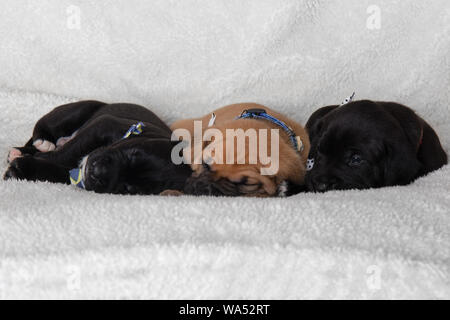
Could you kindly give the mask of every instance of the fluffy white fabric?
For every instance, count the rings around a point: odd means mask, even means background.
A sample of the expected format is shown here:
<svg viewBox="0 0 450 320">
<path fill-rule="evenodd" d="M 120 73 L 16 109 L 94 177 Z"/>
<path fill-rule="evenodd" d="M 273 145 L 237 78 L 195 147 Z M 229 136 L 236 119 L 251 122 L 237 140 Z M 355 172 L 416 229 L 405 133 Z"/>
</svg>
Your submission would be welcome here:
<svg viewBox="0 0 450 320">
<path fill-rule="evenodd" d="M 317 0 L 303 1 L 220 0 L 204 1 L 105 1 L 1 1 L 0 24 L 0 115 L 0 153 L 6 159 L 9 147 L 23 144 L 29 137 L 36 120 L 57 105 L 79 99 L 94 98 L 99 100 L 136 102 L 148 106 L 168 122 L 182 117 L 198 115 L 232 102 L 255 101 L 286 113 L 303 123 L 314 110 L 326 104 L 339 103 L 355 89 L 358 98 L 398 101 L 411 106 L 435 127 L 446 150 L 450 147 L 450 23 L 450 9 L 448 0 L 418 2 L 414 0 L 377 1 L 381 14 L 381 30 L 366 28 L 368 1 L 355 0 L 327 2 Z M 326 194 L 302 194 L 286 199 L 215 198 L 101 195 L 58 184 L 0 181 L 0 298 L 450 298 L 450 168 L 446 166 L 409 186 L 362 191 L 331 192 Z"/>
</svg>

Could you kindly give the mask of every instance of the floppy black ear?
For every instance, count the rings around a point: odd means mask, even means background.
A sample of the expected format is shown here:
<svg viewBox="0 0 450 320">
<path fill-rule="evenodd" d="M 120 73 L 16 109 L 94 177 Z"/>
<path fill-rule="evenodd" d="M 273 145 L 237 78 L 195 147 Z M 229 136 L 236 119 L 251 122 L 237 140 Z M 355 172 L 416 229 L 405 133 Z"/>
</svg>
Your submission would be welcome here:
<svg viewBox="0 0 450 320">
<path fill-rule="evenodd" d="M 311 147 L 310 152 L 310 157 L 315 157 L 316 143 L 320 136 L 320 132 L 322 128 L 322 121 L 323 117 L 340 106 L 336 105 L 332 105 L 330 106 L 322 107 L 313 113 L 308 120 L 305 127 L 308 133 L 310 140 Z"/>
<path fill-rule="evenodd" d="M 393 117 L 403 130 L 404 136 L 398 137 L 387 143 L 386 148 L 386 153 L 384 175 L 386 185 L 404 185 L 410 183 L 419 176 L 422 165 L 418 158 L 418 152 L 423 136 L 424 121 L 416 115 L 413 110 L 405 106 L 395 103 L 383 103 L 382 108 Z"/>
<path fill-rule="evenodd" d="M 382 105 L 383 109 L 394 117 L 402 128 L 411 146 L 416 148 L 416 151 L 420 144 L 421 140 L 423 136 L 423 128 L 424 124 L 422 119 L 418 116 L 417 116 L 413 110 L 405 106 L 395 103 L 391 103 L 387 102 Z"/>
<path fill-rule="evenodd" d="M 319 130 L 318 126 L 320 126 L 320 120 L 326 115 L 338 107 L 338 105 L 333 105 L 329 106 L 326 106 L 319 109 L 312 114 L 308 120 L 305 127 L 308 132 L 310 136 L 315 134 Z"/>
<path fill-rule="evenodd" d="M 438 136 L 431 126 L 424 121 L 423 137 L 419 148 L 418 155 L 418 159 L 423 165 L 421 170 L 420 175 L 424 175 L 432 171 L 436 170 L 440 168 L 448 163 L 447 155 L 443 148 L 441 144 Z"/>
<path fill-rule="evenodd" d="M 446 164 L 447 164 L 447 155 L 442 147 L 441 143 L 438 136 L 431 126 L 426 121 L 421 118 L 410 108 L 394 103 L 388 103 L 383 104 L 384 109 L 392 115 L 399 123 L 408 139 L 408 141 L 415 152 L 415 157 L 421 164 L 420 172 L 416 176 L 421 176 L 438 169 Z"/>
<path fill-rule="evenodd" d="M 408 138 L 409 142 L 416 152 L 416 157 L 422 165 L 418 176 L 421 176 L 438 169 L 447 163 L 447 155 L 443 149 L 438 136 L 431 126 L 424 120 L 417 115 L 415 113 L 412 109 L 395 103 L 386 103 L 384 106 L 387 112 L 397 119 L 398 123 L 402 126 L 403 130 Z"/>
<path fill-rule="evenodd" d="M 382 184 L 383 186 L 404 185 L 409 184 L 418 177 L 422 165 L 418 160 L 415 151 L 408 145 L 407 141 L 391 141 L 386 143 L 385 147 L 386 151 L 386 155 L 384 158 L 384 170 L 383 174 L 384 180 Z"/>
</svg>

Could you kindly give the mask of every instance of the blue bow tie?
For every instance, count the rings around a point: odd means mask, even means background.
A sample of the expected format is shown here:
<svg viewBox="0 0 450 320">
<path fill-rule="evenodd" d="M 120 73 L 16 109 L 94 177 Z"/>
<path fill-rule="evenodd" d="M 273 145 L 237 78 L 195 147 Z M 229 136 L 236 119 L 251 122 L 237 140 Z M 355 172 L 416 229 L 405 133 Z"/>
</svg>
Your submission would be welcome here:
<svg viewBox="0 0 450 320">
<path fill-rule="evenodd" d="M 84 181 L 83 183 L 82 176 L 82 172 L 80 168 L 75 168 L 69 171 L 70 178 L 70 182 L 71 184 L 83 189 L 85 188 Z"/>
<path fill-rule="evenodd" d="M 123 139 L 124 139 L 128 138 L 131 134 L 138 135 L 142 133 L 143 131 L 142 127 L 145 126 L 143 122 L 139 122 L 139 123 L 132 125 L 125 134 L 122 138 Z"/>
</svg>

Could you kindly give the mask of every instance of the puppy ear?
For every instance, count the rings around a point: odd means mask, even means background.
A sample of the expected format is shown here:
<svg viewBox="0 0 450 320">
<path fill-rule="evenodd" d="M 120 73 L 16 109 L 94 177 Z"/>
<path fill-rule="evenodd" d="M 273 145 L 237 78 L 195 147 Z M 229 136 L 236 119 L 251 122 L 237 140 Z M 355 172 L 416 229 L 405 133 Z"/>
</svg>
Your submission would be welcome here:
<svg viewBox="0 0 450 320">
<path fill-rule="evenodd" d="M 418 116 L 417 116 L 413 110 L 405 106 L 395 103 L 383 103 L 383 108 L 397 120 L 397 122 L 402 128 L 411 146 L 417 150 L 423 137 L 423 130 L 424 124 L 422 119 Z"/>
<path fill-rule="evenodd" d="M 319 135 L 322 128 L 322 121 L 323 117 L 340 106 L 336 105 L 332 105 L 330 106 L 322 107 L 313 113 L 308 120 L 306 124 L 305 128 L 308 133 L 310 140 L 311 147 L 310 154 L 314 155 L 316 146 L 316 142 L 318 141 Z"/>
<path fill-rule="evenodd" d="M 334 110 L 339 106 L 337 105 L 332 105 L 330 106 L 326 106 L 319 109 L 314 112 L 310 117 L 307 122 L 305 127 L 307 131 L 310 136 L 315 133 L 316 133 L 317 129 L 318 129 L 317 126 L 320 125 L 320 120 L 326 115 L 330 112 Z"/>
<path fill-rule="evenodd" d="M 383 186 L 404 185 L 411 183 L 417 176 L 421 168 L 421 164 L 418 160 L 414 149 L 410 147 L 407 141 L 392 141 L 385 144 L 386 154 L 384 158 L 384 168 L 382 173 L 384 180 L 382 184 Z"/>
<path fill-rule="evenodd" d="M 400 135 L 389 141 L 385 142 L 386 153 L 384 171 L 384 183 L 387 185 L 404 185 L 410 183 L 417 177 L 422 166 L 417 157 L 417 153 L 423 133 L 423 127 L 422 120 L 417 116 L 413 110 L 405 106 L 394 103 L 383 103 L 382 106 L 385 111 L 391 115 L 402 129 L 404 136 Z"/>
<path fill-rule="evenodd" d="M 415 113 L 412 109 L 401 105 L 391 103 L 387 103 L 385 106 L 386 111 L 390 113 L 397 121 L 402 128 L 410 143 L 416 152 L 415 156 L 422 164 L 420 171 L 417 175 L 421 176 L 438 169 L 447 163 L 447 155 L 443 149 L 438 136 L 431 126 L 424 120 L 417 115 Z"/>
</svg>

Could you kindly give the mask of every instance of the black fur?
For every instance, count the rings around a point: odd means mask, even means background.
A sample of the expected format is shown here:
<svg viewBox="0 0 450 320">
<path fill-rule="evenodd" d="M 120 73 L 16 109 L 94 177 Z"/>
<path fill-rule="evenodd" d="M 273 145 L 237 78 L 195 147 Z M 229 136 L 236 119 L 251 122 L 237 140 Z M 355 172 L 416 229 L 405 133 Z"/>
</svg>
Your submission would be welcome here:
<svg viewBox="0 0 450 320">
<path fill-rule="evenodd" d="M 57 107 L 38 121 L 34 129 L 32 137 L 24 147 L 18 148 L 24 156 L 12 161 L 3 179 L 15 178 L 36 181 L 46 181 L 70 184 L 69 170 L 78 166 L 81 159 L 88 155 L 85 183 L 86 189 L 101 193 L 138 194 L 157 194 L 167 189 L 183 190 L 185 182 L 192 172 L 188 165 L 175 165 L 171 160 L 171 153 L 174 142 L 170 141 L 171 129 L 152 112 L 141 106 L 130 104 L 107 104 L 96 101 L 82 101 Z M 54 151 L 42 153 L 33 146 L 33 142 L 39 139 L 47 140 L 55 144 L 58 138 L 72 135 L 76 131 L 76 135 L 68 142 Z M 145 124 L 142 133 L 122 140 L 123 136 L 131 126 L 140 121 Z"/>
<path fill-rule="evenodd" d="M 388 186 L 409 184 L 417 178 L 441 167 L 447 163 L 447 156 L 441 145 L 438 137 L 434 130 L 408 107 L 393 102 L 375 102 L 366 100 L 353 102 L 343 106 L 329 106 L 319 109 L 311 116 L 306 125 L 311 141 L 310 158 L 316 159 L 313 169 L 306 174 L 306 182 L 309 190 L 322 192 L 330 190 L 378 188 Z"/>
</svg>

